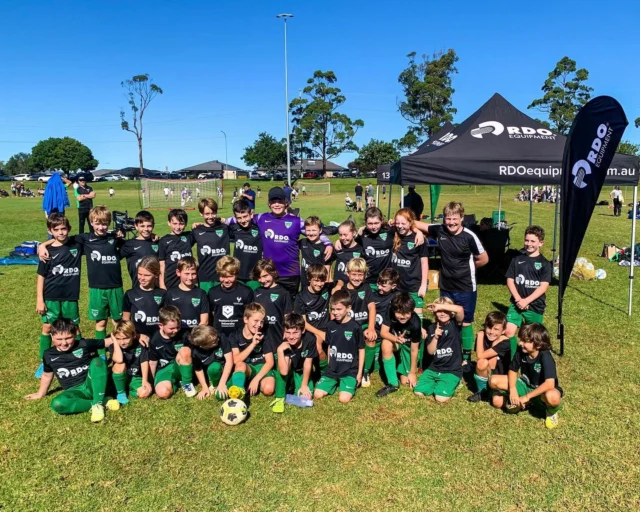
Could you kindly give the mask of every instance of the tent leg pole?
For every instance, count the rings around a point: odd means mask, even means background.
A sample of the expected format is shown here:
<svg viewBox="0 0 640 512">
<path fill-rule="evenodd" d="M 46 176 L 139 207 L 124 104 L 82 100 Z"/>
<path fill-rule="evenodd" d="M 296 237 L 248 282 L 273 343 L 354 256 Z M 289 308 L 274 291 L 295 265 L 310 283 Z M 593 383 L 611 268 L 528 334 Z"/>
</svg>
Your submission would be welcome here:
<svg viewBox="0 0 640 512">
<path fill-rule="evenodd" d="M 557 234 L 558 216 L 559 202 L 558 198 L 559 194 L 557 192 L 556 195 L 555 209 L 554 218 L 554 227 L 553 234 L 552 257 L 552 264 L 555 260 L 557 245 Z"/>
<path fill-rule="evenodd" d="M 401 208 L 404 208 L 404 186 L 401 186 L 401 202 L 400 204 Z"/>
<path fill-rule="evenodd" d="M 628 313 L 629 318 L 632 314 L 632 296 L 633 290 L 634 268 L 635 257 L 636 229 L 636 222 L 638 211 L 637 212 L 638 189 L 637 185 L 634 187 L 632 213 L 632 222 L 631 245 L 631 255 L 629 279 L 629 290 Z"/>
<path fill-rule="evenodd" d="M 389 219 L 390 215 L 391 207 L 391 203 L 393 186 L 391 183 L 389 186 L 389 196 L 388 209 L 387 220 Z"/>
<path fill-rule="evenodd" d="M 531 184 L 530 189 L 530 201 L 529 220 L 529 225 L 532 225 L 533 209 L 533 187 Z"/>
<path fill-rule="evenodd" d="M 379 185 L 377 185 L 376 188 L 376 207 L 380 208 L 379 207 Z"/>
<path fill-rule="evenodd" d="M 499 186 L 498 207 L 498 225 L 497 229 L 500 230 L 501 228 L 501 221 L 500 223 L 501 217 L 501 186 Z"/>
</svg>

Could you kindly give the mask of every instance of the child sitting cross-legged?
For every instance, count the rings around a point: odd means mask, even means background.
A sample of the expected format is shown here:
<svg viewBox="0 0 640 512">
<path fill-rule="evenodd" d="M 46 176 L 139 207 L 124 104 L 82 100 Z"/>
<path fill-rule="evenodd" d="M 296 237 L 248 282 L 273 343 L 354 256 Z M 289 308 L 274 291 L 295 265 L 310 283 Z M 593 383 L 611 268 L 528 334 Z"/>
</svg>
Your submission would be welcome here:
<svg viewBox="0 0 640 512">
<path fill-rule="evenodd" d="M 228 395 L 227 385 L 233 369 L 233 357 L 229 346 L 225 338 L 220 336 L 215 328 L 205 325 L 199 325 L 192 330 L 189 336 L 189 343 L 191 348 L 194 371 L 197 379 L 201 386 L 201 390 L 198 394 L 198 399 L 202 400 L 214 394 L 218 399 L 225 399 Z"/>
</svg>

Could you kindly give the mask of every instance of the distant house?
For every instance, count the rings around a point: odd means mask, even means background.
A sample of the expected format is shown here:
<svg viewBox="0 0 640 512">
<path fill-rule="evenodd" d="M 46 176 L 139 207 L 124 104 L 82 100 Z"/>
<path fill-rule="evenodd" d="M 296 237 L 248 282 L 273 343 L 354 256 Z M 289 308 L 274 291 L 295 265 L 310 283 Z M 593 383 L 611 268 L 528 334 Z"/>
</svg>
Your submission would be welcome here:
<svg viewBox="0 0 640 512">
<path fill-rule="evenodd" d="M 175 171 L 184 174 L 194 174 L 214 172 L 221 172 L 225 170 L 238 172 L 243 170 L 230 164 L 226 164 L 217 160 L 213 160 Z"/>
<path fill-rule="evenodd" d="M 291 170 L 296 172 L 296 174 L 300 174 L 301 172 L 314 171 L 322 172 L 322 159 L 303 159 L 301 160 L 296 160 L 291 166 Z M 335 171 L 343 171 L 347 169 L 327 159 L 326 167 L 327 175 Z M 286 173 L 287 169 L 286 163 L 275 169 L 277 171 Z M 265 172 L 268 170 L 259 168 L 257 172 Z"/>
<path fill-rule="evenodd" d="M 91 171 L 93 175 L 97 177 L 102 176 L 108 174 L 116 173 L 116 174 L 120 172 L 119 170 L 115 169 L 97 169 L 92 171 Z"/>
<path fill-rule="evenodd" d="M 121 169 L 113 171 L 114 173 L 123 175 L 123 176 L 131 178 L 136 177 L 140 175 L 140 167 L 126 167 Z M 157 174 L 161 172 L 161 171 L 144 168 L 143 169 L 145 175 L 153 174 Z"/>
</svg>

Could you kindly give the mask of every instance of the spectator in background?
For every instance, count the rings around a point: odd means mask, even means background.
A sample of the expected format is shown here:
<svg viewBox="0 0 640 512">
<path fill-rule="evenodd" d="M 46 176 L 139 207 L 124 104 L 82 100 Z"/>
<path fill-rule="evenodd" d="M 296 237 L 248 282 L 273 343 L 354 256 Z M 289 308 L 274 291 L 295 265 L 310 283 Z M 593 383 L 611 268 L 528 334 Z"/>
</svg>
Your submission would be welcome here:
<svg viewBox="0 0 640 512">
<path fill-rule="evenodd" d="M 93 200 L 96 196 L 91 186 L 87 185 L 85 176 L 79 176 L 77 181 L 78 185 L 75 191 L 75 196 L 77 203 L 79 221 L 78 232 L 80 234 L 84 233 L 84 225 L 86 221 L 90 232 L 93 233 L 93 229 L 88 219 L 90 210 L 93 208 Z"/>
<path fill-rule="evenodd" d="M 360 182 L 357 182 L 357 184 L 354 190 L 355 194 L 356 206 L 356 211 L 361 212 L 363 211 L 363 191 L 364 193 L 363 187 L 362 187 Z"/>
<path fill-rule="evenodd" d="M 422 218 L 422 214 L 424 210 L 424 203 L 422 197 L 417 193 L 415 189 L 415 185 L 409 185 L 408 190 L 409 190 L 408 194 L 404 197 L 404 207 L 412 210 L 418 221 Z"/>
<path fill-rule="evenodd" d="M 615 188 L 610 192 L 610 196 L 613 202 L 614 216 L 621 216 L 621 210 L 623 202 L 623 198 L 622 193 L 619 186 L 615 186 Z"/>
<path fill-rule="evenodd" d="M 293 190 L 287 181 L 286 183 L 285 181 L 283 189 L 286 197 L 287 204 L 291 206 L 292 198 L 292 192 Z"/>
<path fill-rule="evenodd" d="M 246 182 L 243 186 L 243 190 L 240 196 L 241 200 L 243 198 L 250 204 L 252 214 L 255 209 L 256 194 L 251 188 L 250 183 Z"/>
</svg>

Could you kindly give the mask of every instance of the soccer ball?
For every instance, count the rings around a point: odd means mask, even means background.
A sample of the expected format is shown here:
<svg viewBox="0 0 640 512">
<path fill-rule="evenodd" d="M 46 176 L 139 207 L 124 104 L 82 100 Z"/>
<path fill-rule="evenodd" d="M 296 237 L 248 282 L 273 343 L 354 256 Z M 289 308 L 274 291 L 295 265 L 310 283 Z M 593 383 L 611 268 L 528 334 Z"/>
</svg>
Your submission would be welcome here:
<svg viewBox="0 0 640 512">
<path fill-rule="evenodd" d="M 603 269 L 597 269 L 595 275 L 595 277 L 597 280 L 601 280 L 606 278 L 607 274 L 605 270 Z"/>
<path fill-rule="evenodd" d="M 219 415 L 223 423 L 232 426 L 237 425 L 245 421 L 248 415 L 246 404 L 242 401 L 238 399 L 229 399 L 222 404 Z"/>
</svg>

